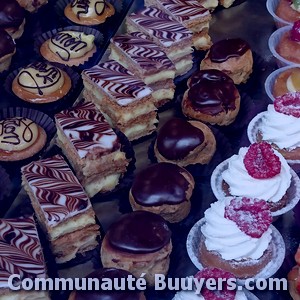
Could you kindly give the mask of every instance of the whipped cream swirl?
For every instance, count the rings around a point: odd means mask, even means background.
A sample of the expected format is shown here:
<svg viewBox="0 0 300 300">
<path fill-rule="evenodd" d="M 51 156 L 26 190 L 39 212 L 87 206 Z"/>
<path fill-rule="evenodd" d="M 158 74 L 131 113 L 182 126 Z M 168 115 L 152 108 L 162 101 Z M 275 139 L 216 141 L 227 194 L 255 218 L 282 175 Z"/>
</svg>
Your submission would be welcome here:
<svg viewBox="0 0 300 300">
<path fill-rule="evenodd" d="M 232 198 L 228 197 L 223 200 L 212 203 L 210 208 L 205 211 L 205 224 L 201 227 L 201 231 L 205 238 L 205 242 L 206 248 L 210 251 L 215 251 L 219 253 L 224 260 L 235 260 L 239 261 L 247 259 L 255 260 L 260 258 L 268 247 L 269 244 L 272 238 L 272 231 L 270 228 L 266 231 L 263 234 L 260 238 L 254 238 L 241 231 L 235 222 L 224 217 L 225 210 L 225 206 L 229 204 Z"/>
<path fill-rule="evenodd" d="M 228 167 L 221 175 L 223 179 L 229 186 L 229 190 L 231 195 L 236 196 L 242 196 L 261 199 L 275 203 L 282 199 L 285 194 L 291 183 L 291 175 L 290 168 L 286 161 L 281 154 L 274 150 L 275 154 L 279 157 L 281 164 L 281 168 L 280 173 L 275 176 L 271 178 L 265 179 L 256 179 L 249 175 L 246 169 L 243 161 L 244 157 L 248 150 L 249 149 L 245 147 L 241 147 L 239 151 L 238 155 L 233 155 L 228 161 Z"/>
<path fill-rule="evenodd" d="M 262 134 L 264 140 L 277 145 L 281 149 L 286 148 L 284 149 L 292 150 L 300 146 L 300 138 L 299 140 L 300 132 L 300 118 L 297 118 L 291 115 L 287 115 L 276 111 L 273 105 L 269 104 L 267 110 L 263 115 L 261 125 L 259 129 Z"/>
</svg>

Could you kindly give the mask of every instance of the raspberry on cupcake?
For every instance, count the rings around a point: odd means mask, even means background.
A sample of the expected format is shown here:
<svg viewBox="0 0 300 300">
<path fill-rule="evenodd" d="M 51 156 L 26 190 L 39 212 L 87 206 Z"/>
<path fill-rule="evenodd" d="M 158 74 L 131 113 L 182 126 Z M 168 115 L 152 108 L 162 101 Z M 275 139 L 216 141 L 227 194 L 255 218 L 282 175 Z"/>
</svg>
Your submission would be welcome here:
<svg viewBox="0 0 300 300">
<path fill-rule="evenodd" d="M 293 300 L 299 300 L 300 298 L 300 246 L 299 246 L 295 255 L 295 258 L 296 264 L 290 271 L 287 276 L 289 288 L 289 292 Z"/>
</svg>

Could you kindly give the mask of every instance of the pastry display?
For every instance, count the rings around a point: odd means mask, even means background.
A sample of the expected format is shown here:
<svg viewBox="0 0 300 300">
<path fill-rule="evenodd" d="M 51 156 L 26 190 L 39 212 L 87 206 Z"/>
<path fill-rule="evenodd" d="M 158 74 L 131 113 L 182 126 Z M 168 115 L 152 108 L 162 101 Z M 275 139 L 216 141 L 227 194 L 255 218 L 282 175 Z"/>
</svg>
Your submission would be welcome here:
<svg viewBox="0 0 300 300">
<path fill-rule="evenodd" d="M 112 191 L 118 183 L 121 176 L 125 173 L 128 162 L 126 158 L 126 154 L 122 151 L 120 142 L 118 137 L 104 117 L 97 109 L 93 103 L 88 102 L 86 103 L 80 103 L 73 107 L 65 110 L 55 115 L 57 130 L 57 142 L 68 159 L 75 171 L 76 175 L 90 197 L 100 192 Z"/>
<path fill-rule="evenodd" d="M 16 46 L 14 41 L 10 35 L 4 30 L 0 28 L 0 73 L 4 72 L 4 71 L 8 70 L 11 64 L 12 57 L 16 52 Z"/>
<path fill-rule="evenodd" d="M 112 126 L 121 130 L 128 138 L 131 141 L 150 134 L 156 129 L 156 124 L 158 123 L 156 109 L 152 95 L 153 90 L 147 86 L 137 77 L 117 62 L 112 60 L 99 64 L 89 69 L 84 70 L 82 73 L 83 82 L 85 87 L 84 93 L 85 99 L 94 103 L 97 107 L 105 116 Z"/>
<path fill-rule="evenodd" d="M 118 268 L 126 270 L 130 272 L 136 277 L 140 277 L 142 273 L 146 273 L 144 277 L 150 286 L 154 285 L 155 281 L 155 274 L 161 274 L 166 275 L 169 269 L 170 255 L 172 249 L 171 232 L 165 220 L 160 216 L 150 212 L 144 211 L 137 211 L 120 216 L 122 217 L 110 226 L 103 240 L 101 248 L 101 260 L 104 267 L 109 268 Z"/>
<path fill-rule="evenodd" d="M 137 291 L 133 291 L 128 289 L 122 290 L 116 290 L 108 291 L 100 289 L 100 290 L 89 291 L 85 291 L 79 290 L 72 292 L 68 300 L 83 300 L 87 299 L 110 300 L 146 300 L 143 292 Z M 98 278 L 100 286 L 106 283 L 107 279 L 114 280 L 120 280 L 129 278 L 132 274 L 124 270 L 113 268 L 103 268 L 95 271 L 89 274 L 86 278 Z"/>
<path fill-rule="evenodd" d="M 114 36 L 111 41 L 111 51 L 110 58 L 116 60 L 131 72 L 137 76 L 155 92 L 151 93 L 155 100 L 156 107 L 159 107 L 173 99 L 175 88 L 174 82 L 175 72 L 175 66 L 168 58 L 166 54 L 153 42 L 149 40 L 145 34 L 138 32 L 134 33 Z"/>
<path fill-rule="evenodd" d="M 32 205 L 39 222 L 50 243 L 52 251 L 57 263 L 63 263 L 72 260 L 76 255 L 96 248 L 98 244 L 97 239 L 99 235 L 99 227 L 95 222 L 95 214 L 91 205 L 90 201 L 76 177 L 65 161 L 61 156 L 57 155 L 53 157 L 33 162 L 21 168 L 23 185 L 31 200 Z"/>
<path fill-rule="evenodd" d="M 188 81 L 188 88 L 183 97 L 182 104 L 182 112 L 190 118 L 211 124 L 224 125 L 229 125 L 234 121 L 239 111 L 240 105 L 240 96 L 239 92 L 235 86 L 233 80 L 227 75 L 221 71 L 217 70 L 210 69 L 206 70 L 202 70 L 194 73 Z"/>
<path fill-rule="evenodd" d="M 148 36 L 153 41 L 164 51 L 170 60 L 174 63 L 176 70 L 176 76 L 185 74 L 193 67 L 192 46 L 192 32 L 190 31 L 169 15 L 155 7 L 147 7 L 137 13 L 133 13 L 128 16 L 126 20 L 127 28 L 127 32 L 142 32 Z"/>
<path fill-rule="evenodd" d="M 265 141 L 271 144 L 274 149 L 281 153 L 284 158 L 290 162 L 300 160 L 300 147 L 299 136 L 300 132 L 298 128 L 300 125 L 300 113 L 297 106 L 300 101 L 300 92 L 291 92 L 275 98 L 274 104 L 269 104 L 267 110 L 258 115 L 250 122 L 248 132 L 249 138 L 252 139 L 251 136 L 255 136 L 255 141 Z"/>
<path fill-rule="evenodd" d="M 1 266 L 0 275 L 0 294 L 2 299 L 14 299 L 18 300 L 25 299 L 43 299 L 50 300 L 50 298 L 47 291 L 26 290 L 14 291 L 10 288 L 8 283 L 10 275 L 15 275 L 20 276 L 20 280 L 30 279 L 47 278 L 47 273 L 46 266 L 42 249 L 35 222 L 32 216 L 24 218 L 0 219 L 0 262 Z"/>
<path fill-rule="evenodd" d="M 78 24 L 85 25 L 97 25 L 105 22 L 108 17 L 114 15 L 115 10 L 112 4 L 105 0 L 72 0 L 65 8 L 64 13 L 67 18 L 73 22 Z"/>
<path fill-rule="evenodd" d="M 24 31 L 25 22 L 25 11 L 19 4 L 16 0 L 1 0 L 0 3 L 0 28 L 3 29 L 12 36 L 13 39 L 17 39 L 21 37 Z"/>
<path fill-rule="evenodd" d="M 300 48 L 299 44 L 300 38 L 300 20 L 299 20 L 295 22 L 294 22 L 293 26 L 288 30 L 284 32 L 283 33 L 278 42 L 276 47 L 275 48 L 277 52 L 281 57 L 290 62 L 298 64 L 300 63 L 300 57 L 299 59 L 300 52 Z"/>
<path fill-rule="evenodd" d="M 192 41 L 193 46 L 198 50 L 206 50 L 210 48 L 211 44 L 211 39 L 208 33 L 209 23 L 212 17 L 208 9 L 204 7 L 196 0 L 146 0 L 144 5 L 151 6 L 155 6 L 171 16 L 187 28 L 193 33 Z"/>
<path fill-rule="evenodd" d="M 272 220 L 271 213 L 268 206 L 265 201 L 256 199 L 244 198 L 240 199 L 234 199 L 230 198 L 212 203 L 210 207 L 204 212 L 204 223 L 201 229 L 202 235 L 199 251 L 199 259 L 204 267 L 212 267 L 222 269 L 230 272 L 239 278 L 246 278 L 253 277 L 257 274 L 271 261 L 272 253 L 272 248 L 271 244 L 272 236 L 272 228 L 270 227 Z"/>
<path fill-rule="evenodd" d="M 177 118 L 172 118 L 165 123 L 160 129 L 157 135 L 157 138 L 154 145 L 154 152 L 158 162 L 169 162 L 174 163 L 182 167 L 193 164 L 206 164 L 210 162 L 216 150 L 216 140 L 212 131 L 208 126 L 198 121 L 188 121 Z"/>
<path fill-rule="evenodd" d="M 300 272 L 300 268 L 299 270 L 300 262 L 300 247 L 298 247 L 295 256 L 296 265 L 291 269 L 287 276 L 289 288 L 289 292 L 293 300 L 299 300 L 300 298 L 300 288 L 299 284 L 300 276 L 299 278 Z"/>
<path fill-rule="evenodd" d="M 292 1 L 286 0 L 279 0 L 278 3 L 277 7 L 275 11 L 276 15 L 280 18 L 291 23 L 292 23 L 299 20 L 300 16 L 300 11 L 299 2 L 296 0 L 290 0 Z"/>
<path fill-rule="evenodd" d="M 56 32 L 51 38 L 48 39 L 41 45 L 40 50 L 41 55 L 47 60 L 51 62 L 55 62 L 70 66 L 77 66 L 89 60 L 93 55 L 96 51 L 96 45 L 94 44 L 95 36 L 91 34 L 85 34 L 84 32 L 69 30 Z"/>
<path fill-rule="evenodd" d="M 276 97 L 281 96 L 289 92 L 295 92 L 300 91 L 300 68 L 296 67 L 294 67 L 286 70 L 280 73 L 275 79 L 273 87 L 272 92 L 275 98 Z"/>
<path fill-rule="evenodd" d="M 48 3 L 48 0 L 17 0 L 17 1 L 19 4 L 21 6 L 26 10 L 30 12 L 35 12 L 42 6 Z"/>
<path fill-rule="evenodd" d="M 23 117 L 14 117 L 16 118 L 11 118 L 0 120 L 0 161 L 17 161 L 25 159 L 33 156 L 39 152 L 45 145 L 47 140 L 47 135 L 44 129 L 33 121 L 27 118 Z"/>
<path fill-rule="evenodd" d="M 263 199 L 269 204 L 271 211 L 278 211 L 289 203 L 290 199 L 287 192 L 291 185 L 292 180 L 291 169 L 281 154 L 275 150 L 272 149 L 271 145 L 265 142 L 251 144 L 249 148 L 244 147 L 240 148 L 239 153 L 228 159 L 228 166 L 221 173 L 222 183 L 223 195 L 242 196 L 254 198 Z"/>
<path fill-rule="evenodd" d="M 190 199 L 192 195 L 195 183 L 192 175 L 187 170 L 172 163 L 160 163 L 151 165 L 142 170 L 135 176 L 129 195 L 129 200 L 133 210 L 143 210 L 155 213 L 161 216 L 170 223 L 180 222 L 189 214 L 191 206 Z"/>
<path fill-rule="evenodd" d="M 34 62 L 25 67 L 20 70 L 18 74 L 15 78 L 12 83 L 12 90 L 14 94 L 23 100 L 28 102 L 35 103 L 47 103 L 56 101 L 64 97 L 70 90 L 72 85 L 70 77 L 66 72 L 55 66 L 45 62 Z"/>
<path fill-rule="evenodd" d="M 200 66 L 200 70 L 213 69 L 217 69 L 225 73 L 232 78 L 235 84 L 245 83 L 249 77 L 252 72 L 253 66 L 253 59 L 252 52 L 248 43 L 244 40 L 239 38 L 233 39 L 226 39 L 213 43 L 213 44 L 203 60 L 201 61 Z"/>
</svg>

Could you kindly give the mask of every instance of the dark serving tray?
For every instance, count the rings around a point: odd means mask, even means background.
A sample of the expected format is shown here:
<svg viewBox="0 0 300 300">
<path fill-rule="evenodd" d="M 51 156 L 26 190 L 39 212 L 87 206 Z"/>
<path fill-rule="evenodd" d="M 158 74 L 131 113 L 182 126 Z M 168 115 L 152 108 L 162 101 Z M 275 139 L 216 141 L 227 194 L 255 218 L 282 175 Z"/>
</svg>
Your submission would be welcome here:
<svg viewBox="0 0 300 300">
<path fill-rule="evenodd" d="M 246 133 L 247 122 L 256 114 L 264 110 L 270 102 L 264 90 L 264 83 L 267 76 L 277 68 L 275 61 L 268 49 L 268 39 L 275 27 L 272 17 L 267 13 L 265 0 L 250 1 L 236 0 L 233 6 L 227 9 L 217 8 L 213 13 L 213 19 L 211 23 L 210 32 L 213 41 L 227 38 L 240 37 L 247 40 L 255 54 L 254 71 L 248 83 L 240 87 L 244 100 L 240 115 L 233 126 L 226 128 L 214 127 L 213 129 L 216 134 L 218 146 L 217 153 L 210 164 L 206 167 L 192 170 L 195 174 L 196 184 L 195 191 L 192 198 L 192 207 L 190 215 L 180 223 L 170 225 L 173 233 L 173 248 L 169 273 L 170 278 L 192 276 L 198 271 L 189 259 L 186 249 L 186 238 L 189 231 L 196 222 L 203 217 L 204 212 L 215 199 L 210 186 L 210 176 L 214 166 L 219 162 L 238 152 L 239 147 L 249 145 Z M 283 236 L 286 246 L 286 255 L 283 265 L 273 277 L 284 278 L 295 263 L 294 256 L 300 241 L 300 205 L 297 205 L 294 210 L 279 218 L 274 224 Z M 118 219 L 122 214 L 131 211 L 128 199 L 128 193 L 116 193 L 110 201 L 93 203 L 94 209 L 102 225 L 102 229 L 105 233 L 111 223 Z M 33 33 L 39 34 L 46 30 L 59 26 L 60 18 L 55 19 L 50 13 L 52 8 L 49 4 L 36 15 L 31 16 L 31 23 L 32 33 L 27 27 L 27 32 L 20 42 L 24 44 L 24 51 L 29 51 L 33 40 Z M 186 78 L 182 78 L 177 84 L 176 97 L 173 107 L 159 114 L 160 126 L 172 116 L 181 116 L 179 106 L 183 93 L 186 87 Z M 149 146 L 153 140 L 153 136 L 134 145 L 137 171 L 149 164 L 148 153 Z M 60 277 L 82 277 L 93 271 L 93 262 L 87 262 L 81 265 L 59 271 Z M 260 291 L 254 290 L 253 292 L 259 299 L 268 300 L 274 300 L 291 299 L 287 291 Z M 174 291 L 156 291 L 150 289 L 146 291 L 147 300 L 171 300 L 174 295 Z M 13 216 L 22 206 L 22 202 L 28 200 L 26 194 L 22 189 L 5 217 Z M 114 24 L 113 19 L 109 24 L 110 28 L 106 33 L 109 37 L 114 34 L 117 29 L 113 30 L 111 26 L 119 26 L 129 7 L 128 6 L 118 24 Z M 127 1 L 123 0 L 124 3 L 132 4 L 131 10 L 136 10 L 143 6 L 143 0 Z M 15 188 L 7 201 L 13 201 L 20 188 L 20 180 L 15 183 Z M 13 67 L 20 67 L 21 52 L 14 58 Z M 10 105 L 8 98 L 2 97 L 0 107 Z M 196 53 L 196 62 L 195 69 L 198 68 L 199 58 L 203 57 L 203 53 Z M 67 295 L 62 295 L 58 300 L 66 300 Z M 105 37 L 105 48 L 108 44 L 109 38 Z M 2 87 L 0 83 L 0 95 L 2 95 Z M 20 170 L 14 170 L 17 175 Z M 40 16 L 45 16 L 44 21 Z"/>
</svg>

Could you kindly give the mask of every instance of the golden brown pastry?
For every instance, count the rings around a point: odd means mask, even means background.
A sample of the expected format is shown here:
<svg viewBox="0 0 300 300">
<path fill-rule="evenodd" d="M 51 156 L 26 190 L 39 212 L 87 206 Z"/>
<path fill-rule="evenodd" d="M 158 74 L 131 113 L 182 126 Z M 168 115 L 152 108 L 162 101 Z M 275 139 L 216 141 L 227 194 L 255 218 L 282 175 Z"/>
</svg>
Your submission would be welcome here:
<svg viewBox="0 0 300 300">
<path fill-rule="evenodd" d="M 42 6 L 48 3 L 48 0 L 17 0 L 17 1 L 19 4 L 21 6 L 26 10 L 30 12 L 35 12 Z"/>
</svg>

